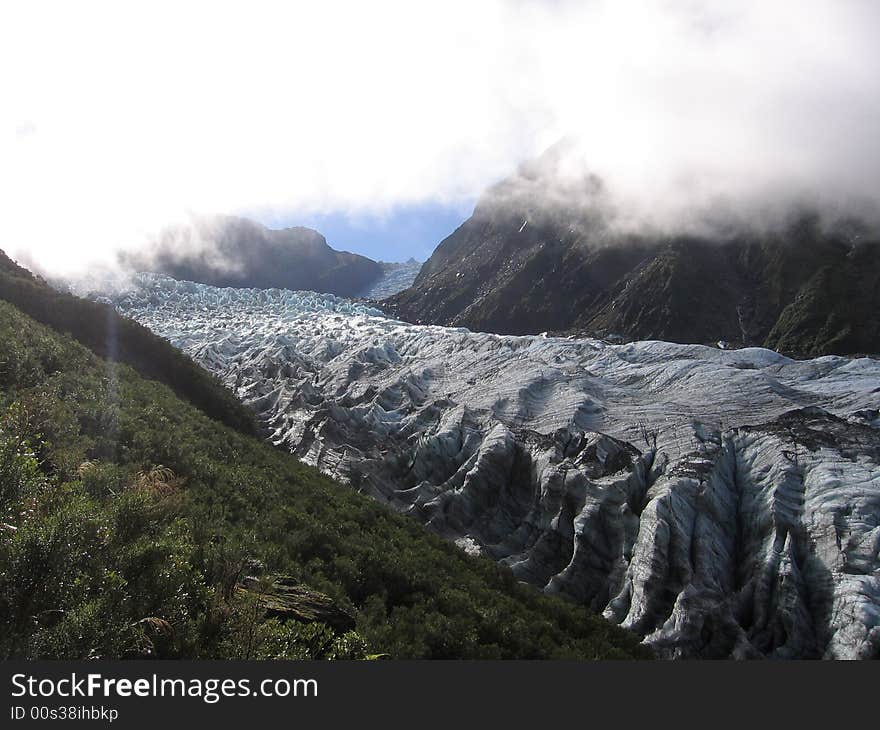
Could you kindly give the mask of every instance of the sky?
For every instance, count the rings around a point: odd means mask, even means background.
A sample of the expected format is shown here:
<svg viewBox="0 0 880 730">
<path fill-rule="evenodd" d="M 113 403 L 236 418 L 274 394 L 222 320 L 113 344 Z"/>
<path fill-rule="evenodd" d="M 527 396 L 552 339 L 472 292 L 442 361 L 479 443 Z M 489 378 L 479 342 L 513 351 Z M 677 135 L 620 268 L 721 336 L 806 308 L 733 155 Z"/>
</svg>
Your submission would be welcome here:
<svg viewBox="0 0 880 730">
<path fill-rule="evenodd" d="M 672 226 L 690 210 L 719 202 L 744 210 L 808 196 L 831 206 L 871 207 L 880 193 L 880 4 L 870 0 L 605 0 L 403 2 L 399 0 L 348 1 L 142 2 L 3 0 L 0 17 L 0 249 L 43 269 L 63 275 L 113 261 L 117 250 L 144 246 L 161 228 L 195 215 L 246 214 L 270 225 L 315 225 L 333 245 L 387 260 L 423 257 L 468 214 L 484 189 L 564 136 L 576 135 L 578 163 L 601 176 L 616 199 L 638 220 L 661 219 Z"/>
</svg>

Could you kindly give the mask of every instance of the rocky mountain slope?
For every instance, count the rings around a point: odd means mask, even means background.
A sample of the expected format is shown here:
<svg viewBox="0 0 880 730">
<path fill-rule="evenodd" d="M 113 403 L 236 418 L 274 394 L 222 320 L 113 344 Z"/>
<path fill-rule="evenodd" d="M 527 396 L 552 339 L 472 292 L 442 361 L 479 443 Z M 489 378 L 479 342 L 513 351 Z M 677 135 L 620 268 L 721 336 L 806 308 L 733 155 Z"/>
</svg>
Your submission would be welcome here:
<svg viewBox="0 0 880 730">
<path fill-rule="evenodd" d="M 583 603 L 636 632 L 664 657 L 877 657 L 880 650 L 880 362 L 831 356 L 798 362 L 760 347 L 729 352 L 703 346 L 650 342 L 613 346 L 599 340 L 504 336 L 399 322 L 363 305 L 309 292 L 224 290 L 145 275 L 130 290 L 110 295 L 115 306 L 171 341 L 225 381 L 257 412 L 275 442 L 356 489 L 411 515 L 469 552 L 487 555 L 511 567 L 518 578 Z"/>
<path fill-rule="evenodd" d="M 817 216 L 806 212 L 793 215 L 789 223 L 765 232 L 738 227 L 712 228 L 712 234 L 668 236 L 648 233 L 623 234 L 615 222 L 618 215 L 597 177 L 563 175 L 564 149 L 555 148 L 489 190 L 479 202 L 472 216 L 439 245 L 409 289 L 390 298 L 383 306 L 390 313 L 411 322 L 465 326 L 476 330 L 515 334 L 575 331 L 596 335 L 618 334 L 626 338 L 709 344 L 720 340 L 743 346 L 764 346 L 798 357 L 880 352 L 880 234 L 853 220 L 830 227 Z"/>
<path fill-rule="evenodd" d="M 190 225 L 165 230 L 157 239 L 153 248 L 146 253 L 130 254 L 122 258 L 124 266 L 137 271 L 148 270 L 183 279 L 219 286 L 306 289 L 354 297 L 384 276 L 381 265 L 364 256 L 332 249 L 321 234 L 309 228 L 297 227 L 275 230 L 244 218 L 220 216 L 208 218 L 195 218 Z"/>
</svg>

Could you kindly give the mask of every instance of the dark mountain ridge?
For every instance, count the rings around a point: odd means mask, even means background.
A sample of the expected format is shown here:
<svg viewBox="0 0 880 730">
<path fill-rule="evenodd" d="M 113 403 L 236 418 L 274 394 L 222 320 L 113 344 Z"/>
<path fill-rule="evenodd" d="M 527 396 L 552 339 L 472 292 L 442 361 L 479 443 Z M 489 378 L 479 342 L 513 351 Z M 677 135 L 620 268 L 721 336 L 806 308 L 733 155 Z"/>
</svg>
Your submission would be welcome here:
<svg viewBox="0 0 880 730">
<path fill-rule="evenodd" d="M 558 165 L 564 150 L 554 149 L 487 191 L 470 218 L 440 244 L 422 268 L 412 287 L 384 301 L 385 309 L 407 321 L 460 326 L 506 334 L 524 334 L 548 331 L 691 343 L 728 342 L 735 346 L 765 346 L 793 356 L 880 353 L 880 234 L 859 220 L 830 225 L 813 211 L 798 211 L 776 229 L 719 227 L 712 233 L 677 235 L 621 232 L 614 224 L 616 214 L 599 179 L 593 176 L 559 178 Z"/>
<path fill-rule="evenodd" d="M 353 297 L 382 276 L 383 270 L 379 263 L 360 255 L 333 249 L 319 232 L 305 227 L 294 227 L 276 230 L 247 219 L 227 216 L 194 219 L 190 225 L 166 229 L 158 237 L 151 251 L 122 256 L 122 263 L 127 268 L 164 274 L 180 279 L 218 286 L 261 288 L 281 288 L 332 293 L 341 296 Z"/>
</svg>

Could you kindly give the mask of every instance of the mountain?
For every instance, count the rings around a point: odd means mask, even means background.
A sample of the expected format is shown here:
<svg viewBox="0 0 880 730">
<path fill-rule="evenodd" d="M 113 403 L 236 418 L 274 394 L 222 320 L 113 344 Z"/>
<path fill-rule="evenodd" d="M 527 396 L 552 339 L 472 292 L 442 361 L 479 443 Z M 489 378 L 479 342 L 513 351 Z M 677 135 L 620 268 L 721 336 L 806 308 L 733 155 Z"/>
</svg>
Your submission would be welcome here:
<svg viewBox="0 0 880 730">
<path fill-rule="evenodd" d="M 261 659 L 368 658 L 379 653 L 398 658 L 613 658 L 650 657 L 632 634 L 581 608 L 520 585 L 511 572 L 487 560 L 468 556 L 406 518 L 336 482 L 273 446 L 205 415 L 224 411 L 230 394 L 221 388 L 198 408 L 170 388 L 117 361 L 102 358 L 74 338 L 89 340 L 92 327 L 111 334 L 119 324 L 145 360 L 166 361 L 170 345 L 106 307 L 56 294 L 3 257 L 3 271 L 6 301 L 0 301 L 0 626 L 0 658 L 83 659 L 120 658 Z M 181 371 L 217 383 L 181 353 L 173 351 Z M 42 324 L 9 301 L 14 298 L 50 324 Z"/>
<path fill-rule="evenodd" d="M 381 265 L 364 256 L 332 249 L 321 234 L 309 228 L 297 227 L 274 230 L 248 219 L 225 216 L 193 219 L 190 225 L 166 229 L 157 239 L 153 248 L 145 253 L 128 254 L 120 257 L 124 266 L 135 271 L 150 271 L 166 274 L 176 278 L 219 286 L 265 288 L 282 288 L 333 293 L 342 296 L 356 296 L 384 274 Z"/>
<path fill-rule="evenodd" d="M 254 410 L 272 442 L 360 492 L 414 518 L 469 553 L 487 556 L 510 568 L 515 578 L 589 607 L 636 633 L 662 657 L 868 658 L 880 656 L 880 588 L 877 537 L 880 532 L 880 360 L 834 356 L 798 361 L 759 347 L 730 350 L 655 341 L 616 345 L 593 339 L 497 335 L 443 327 L 406 324 L 362 303 L 304 292 L 227 290 L 143 275 L 113 298 L 114 305 L 183 349 L 236 392 Z"/>
<path fill-rule="evenodd" d="M 828 227 L 815 213 L 799 212 L 786 225 L 764 232 L 728 226 L 711 234 L 666 236 L 646 233 L 622 234 L 614 222 L 622 213 L 614 209 L 599 178 L 564 174 L 565 146 L 555 148 L 487 191 L 468 220 L 439 244 L 409 289 L 387 299 L 384 309 L 410 322 L 444 324 L 506 334 L 571 331 L 596 335 L 707 344 L 725 341 L 735 346 L 766 346 L 797 357 L 880 352 L 880 233 L 854 220 Z"/>
</svg>

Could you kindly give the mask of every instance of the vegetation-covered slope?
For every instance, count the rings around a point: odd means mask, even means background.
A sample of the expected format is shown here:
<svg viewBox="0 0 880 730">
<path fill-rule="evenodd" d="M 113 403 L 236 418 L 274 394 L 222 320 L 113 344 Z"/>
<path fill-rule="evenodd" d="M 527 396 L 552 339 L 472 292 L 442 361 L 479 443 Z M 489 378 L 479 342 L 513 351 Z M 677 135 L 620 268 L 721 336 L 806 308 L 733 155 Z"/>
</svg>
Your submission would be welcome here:
<svg viewBox="0 0 880 730">
<path fill-rule="evenodd" d="M 510 572 L 485 559 L 475 559 L 426 532 L 419 525 L 330 480 L 259 440 L 214 421 L 159 383 L 145 380 L 130 368 L 101 359 L 71 339 L 41 325 L 6 302 L 0 307 L 0 657 L 169 656 L 173 657 L 358 657 L 381 651 L 396 657 L 628 657 L 643 654 L 632 636 L 582 609 L 519 584 Z M 244 575 L 285 575 L 284 586 L 302 584 L 329 597 L 340 612 L 354 614 L 356 631 L 264 617 L 263 605 L 241 586 Z M 286 587 L 285 600 L 302 593 Z"/>
<path fill-rule="evenodd" d="M 256 433 L 254 418 L 221 383 L 164 340 L 136 322 L 118 315 L 112 307 L 57 291 L 15 263 L 0 250 L 0 299 L 8 301 L 28 315 L 60 332 L 67 333 L 102 358 L 128 364 L 144 377 L 165 383 L 178 395 L 211 416 L 245 433 Z"/>
</svg>

